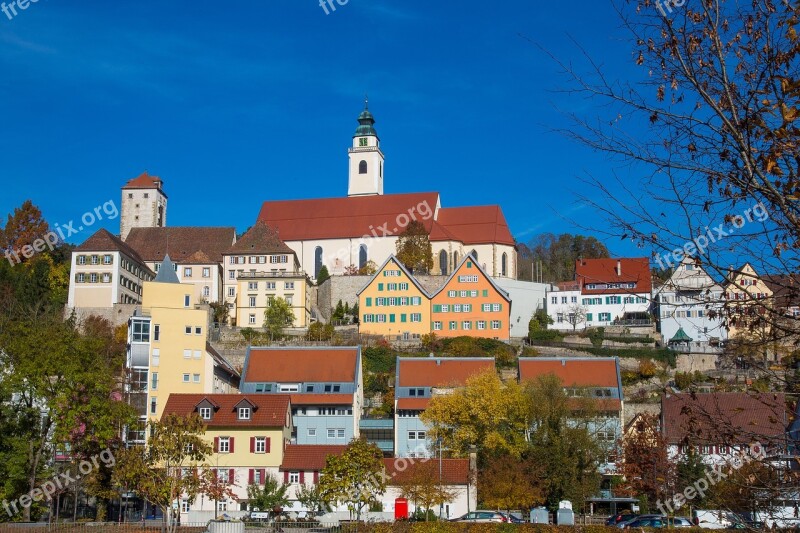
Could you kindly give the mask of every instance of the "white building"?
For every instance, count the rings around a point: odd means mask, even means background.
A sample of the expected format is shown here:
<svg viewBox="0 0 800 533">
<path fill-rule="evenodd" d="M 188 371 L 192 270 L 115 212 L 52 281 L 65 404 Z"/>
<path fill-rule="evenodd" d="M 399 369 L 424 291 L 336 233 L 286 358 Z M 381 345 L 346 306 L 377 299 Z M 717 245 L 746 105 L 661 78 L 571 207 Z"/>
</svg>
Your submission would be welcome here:
<svg viewBox="0 0 800 533">
<path fill-rule="evenodd" d="M 665 342 L 675 349 L 688 352 L 719 348 L 727 338 L 727 330 L 723 323 L 723 288 L 705 270 L 695 258 L 684 257 L 671 276 L 656 292 L 660 330 Z"/>
<path fill-rule="evenodd" d="M 569 330 L 612 325 L 643 325 L 651 322 L 650 313 L 652 285 L 649 262 L 647 258 L 605 258 L 601 259 L 580 259 L 576 261 L 576 276 L 574 281 L 560 283 L 546 295 L 547 312 L 553 321 L 552 329 Z"/>
<path fill-rule="evenodd" d="M 369 260 L 379 265 L 396 252 L 397 238 L 412 221 L 421 222 L 429 234 L 434 256 L 433 274 L 449 275 L 464 256 L 472 252 L 486 272 L 493 277 L 517 278 L 515 243 L 500 207 L 495 205 L 454 208 L 443 208 L 438 192 L 384 195 L 384 157 L 371 112 L 366 108 L 358 118 L 359 124 L 349 149 L 348 197 L 287 201 L 269 201 L 264 203 L 258 218 L 278 231 L 280 237 L 297 255 L 302 269 L 315 279 L 324 264 L 332 275 L 343 275 L 348 267 L 362 268 Z"/>
<path fill-rule="evenodd" d="M 137 177 L 128 181 L 126 185 L 122 187 L 122 207 L 120 217 L 120 236 L 123 240 L 127 239 L 128 234 L 132 228 L 149 227 L 166 227 L 167 203 L 167 197 L 162 188 L 163 182 L 159 177 L 151 176 L 146 172 Z"/>
</svg>

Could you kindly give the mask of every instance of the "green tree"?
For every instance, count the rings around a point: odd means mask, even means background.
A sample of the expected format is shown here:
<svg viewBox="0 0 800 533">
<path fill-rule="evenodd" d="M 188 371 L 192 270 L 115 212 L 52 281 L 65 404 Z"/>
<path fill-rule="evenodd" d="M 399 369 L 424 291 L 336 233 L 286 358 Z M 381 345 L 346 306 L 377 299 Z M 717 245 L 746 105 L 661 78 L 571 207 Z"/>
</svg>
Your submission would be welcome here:
<svg viewBox="0 0 800 533">
<path fill-rule="evenodd" d="M 328 270 L 326 265 L 322 265 L 320 270 L 317 276 L 317 286 L 321 285 L 331 277 Z"/>
<path fill-rule="evenodd" d="M 321 322 L 314 322 L 309 327 L 307 336 L 308 340 L 317 341 L 328 341 L 333 337 L 335 330 L 332 324 L 324 324 Z"/>
<path fill-rule="evenodd" d="M 549 325 L 553 324 L 553 319 L 549 315 L 545 309 L 538 309 L 533 315 L 529 323 L 529 337 L 535 337 L 538 332 L 547 330 Z"/>
<path fill-rule="evenodd" d="M 308 485 L 302 484 L 296 494 L 297 499 L 308 511 L 311 515 L 316 516 L 322 513 L 328 512 L 329 509 L 322 496 L 318 485 Z"/>
<path fill-rule="evenodd" d="M 527 447 L 526 435 L 530 427 L 526 399 L 521 387 L 514 381 L 503 384 L 494 369 L 467 378 L 466 387 L 455 389 L 449 394 L 434 396 L 420 418 L 430 429 L 429 434 L 432 439 L 443 438 L 443 446 L 459 457 L 467 457 L 471 446 L 478 445 L 483 454 L 492 454 L 507 453 L 515 457 L 520 457 Z"/>
<path fill-rule="evenodd" d="M 603 419 L 597 419 L 593 401 L 588 396 L 583 398 L 568 398 L 560 380 L 555 375 L 547 375 L 525 385 L 532 430 L 529 449 L 531 459 L 544 467 L 541 473 L 545 494 L 545 500 L 549 508 L 556 509 L 561 500 L 570 500 L 576 510 L 583 509 L 587 498 L 597 493 L 600 487 L 599 463 L 608 451 L 600 445 L 594 435 L 594 425 Z"/>
<path fill-rule="evenodd" d="M 271 300 L 268 307 L 265 312 L 264 326 L 272 339 L 280 337 L 286 327 L 291 327 L 294 323 L 295 316 L 292 308 L 284 298 L 276 297 Z"/>
<path fill-rule="evenodd" d="M 575 264 L 577 259 L 602 258 L 609 258 L 609 252 L 605 246 L 594 237 L 589 236 L 565 234 L 557 235 L 548 233 L 537 236 L 526 245 L 520 245 L 520 279 L 530 279 L 535 281 L 540 278 L 543 282 L 550 282 L 569 281 L 575 279 Z"/>
<path fill-rule="evenodd" d="M 150 435 L 146 448 L 136 447 L 127 449 L 121 452 L 113 476 L 114 482 L 121 486 L 135 491 L 145 499 L 158 507 L 163 514 L 164 526 L 169 533 L 173 533 L 178 525 L 171 504 L 183 497 L 193 500 L 200 492 L 202 485 L 200 477 L 196 473 L 196 468 L 203 464 L 211 452 L 211 446 L 203 437 L 205 430 L 203 422 L 196 414 L 186 418 L 171 413 L 159 421 L 150 423 Z"/>
<path fill-rule="evenodd" d="M 696 452 L 693 446 L 689 446 L 689 452 L 677 463 L 676 468 L 677 479 L 676 484 L 677 487 L 687 487 L 692 485 L 697 481 L 707 477 L 708 468 L 700 454 Z M 703 505 L 710 499 L 714 497 L 715 488 L 712 487 L 703 495 L 698 494 L 696 498 L 692 500 L 692 505 L 697 508 L 704 508 Z"/>
<path fill-rule="evenodd" d="M 208 305 L 211 308 L 214 322 L 218 324 L 223 324 L 227 322 L 229 314 L 229 310 L 227 304 L 224 302 L 212 302 Z"/>
<path fill-rule="evenodd" d="M 396 257 L 411 273 L 425 274 L 431 271 L 433 267 L 433 258 L 432 247 L 429 239 L 429 235 L 423 224 L 418 221 L 412 221 L 398 237 L 396 245 L 397 252 Z"/>
<path fill-rule="evenodd" d="M 279 514 L 289 503 L 289 499 L 287 495 L 288 485 L 279 482 L 277 478 L 271 474 L 267 474 L 263 483 L 263 487 L 256 484 L 252 484 L 247 487 L 247 491 L 250 511 L 257 509 L 262 512 L 274 513 Z"/>
<path fill-rule="evenodd" d="M 332 320 L 343 320 L 345 316 L 345 311 L 343 303 L 341 299 L 340 299 L 337 304 L 332 315 Z"/>
<path fill-rule="evenodd" d="M 320 475 L 319 484 L 319 489 L 322 499 L 330 505 L 339 504 L 346 504 L 357 520 L 361 519 L 362 510 L 366 507 L 380 501 L 379 497 L 386 491 L 386 481 L 382 474 L 384 469 L 382 460 L 383 454 L 377 446 L 362 439 L 353 439 L 341 455 L 329 455 L 325 466 Z"/>
</svg>

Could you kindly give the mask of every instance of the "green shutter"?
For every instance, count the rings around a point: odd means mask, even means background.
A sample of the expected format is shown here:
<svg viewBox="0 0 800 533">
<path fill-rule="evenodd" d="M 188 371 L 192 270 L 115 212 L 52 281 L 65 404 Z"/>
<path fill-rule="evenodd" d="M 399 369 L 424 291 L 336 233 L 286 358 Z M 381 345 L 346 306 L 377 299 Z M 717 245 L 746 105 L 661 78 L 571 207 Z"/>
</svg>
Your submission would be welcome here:
<svg viewBox="0 0 800 533">
<path fill-rule="evenodd" d="M 389 321 L 390 323 L 394 323 L 395 321 L 395 314 L 390 314 L 389 317 Z"/>
<path fill-rule="evenodd" d="M 378 291 L 383 291 L 384 289 L 384 285 L 383 283 L 379 283 L 378 286 Z"/>
<path fill-rule="evenodd" d="M 403 323 L 407 322 L 407 316 L 405 313 L 400 315 L 401 319 L 401 323 Z"/>
<path fill-rule="evenodd" d="M 467 268 L 472 268 L 472 263 L 471 261 L 467 261 Z"/>
<path fill-rule="evenodd" d="M 593 318 L 592 317 L 592 313 L 588 313 L 587 312 L 586 317 L 587 322 L 592 322 Z"/>
<path fill-rule="evenodd" d="M 366 300 L 366 305 L 367 307 L 371 307 L 372 305 L 372 299 L 371 297 L 367 297 Z"/>
<path fill-rule="evenodd" d="M 484 297 L 488 297 L 488 290 L 484 289 L 482 292 L 482 296 Z"/>
<path fill-rule="evenodd" d="M 433 312 L 437 313 L 441 312 L 441 305 L 439 304 L 437 304 L 433 306 Z"/>
</svg>

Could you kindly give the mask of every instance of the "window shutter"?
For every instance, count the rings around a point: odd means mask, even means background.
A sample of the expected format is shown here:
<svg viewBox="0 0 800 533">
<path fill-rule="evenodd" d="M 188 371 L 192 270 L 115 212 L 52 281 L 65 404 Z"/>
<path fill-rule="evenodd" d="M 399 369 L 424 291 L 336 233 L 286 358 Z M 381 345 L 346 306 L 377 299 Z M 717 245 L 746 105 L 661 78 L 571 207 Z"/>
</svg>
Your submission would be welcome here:
<svg viewBox="0 0 800 533">
<path fill-rule="evenodd" d="M 314 484 L 317 484 L 319 481 L 319 471 L 314 471 L 313 474 L 313 478 Z"/>
<path fill-rule="evenodd" d="M 260 469 L 260 478 L 262 486 L 264 483 L 265 485 L 266 473 L 266 469 Z"/>
<path fill-rule="evenodd" d="M 232 467 L 231 469 L 230 467 L 228 475 L 228 480 L 229 484 L 234 484 L 235 480 L 235 471 Z"/>
<path fill-rule="evenodd" d="M 254 482 L 255 477 L 255 473 L 254 469 L 249 469 L 249 484 L 253 484 Z"/>
<path fill-rule="evenodd" d="M 219 437 L 215 437 L 214 440 L 214 451 L 216 454 L 219 450 Z"/>
<path fill-rule="evenodd" d="M 229 451 L 230 453 L 234 453 L 234 441 L 235 441 L 234 437 L 230 437 L 229 440 Z"/>
<path fill-rule="evenodd" d="M 250 453 L 254 453 L 255 451 L 255 437 L 250 437 Z"/>
<path fill-rule="evenodd" d="M 271 447 L 271 438 L 268 437 L 264 440 L 266 441 L 265 448 L 266 453 L 270 453 Z"/>
<path fill-rule="evenodd" d="M 305 480 L 305 472 L 300 470 L 299 479 L 300 484 L 303 484 Z"/>
<path fill-rule="evenodd" d="M 289 480 L 289 473 L 288 471 L 284 471 L 284 483 L 287 484 L 288 484 Z"/>
</svg>

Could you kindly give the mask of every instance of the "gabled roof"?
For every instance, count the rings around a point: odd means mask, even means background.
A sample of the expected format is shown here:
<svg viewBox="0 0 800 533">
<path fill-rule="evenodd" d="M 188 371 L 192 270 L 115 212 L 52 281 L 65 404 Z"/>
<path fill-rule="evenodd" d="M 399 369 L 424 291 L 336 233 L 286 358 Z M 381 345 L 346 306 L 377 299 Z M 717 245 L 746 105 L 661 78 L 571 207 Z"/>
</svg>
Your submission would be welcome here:
<svg viewBox="0 0 800 533">
<path fill-rule="evenodd" d="M 427 290 L 422 286 L 413 274 L 409 272 L 405 266 L 392 254 L 384 262 L 377 270 L 367 284 L 356 293 L 357 297 L 378 278 L 389 263 L 392 262 L 400 268 L 400 269 L 419 291 L 428 298 L 431 297 Z"/>
<path fill-rule="evenodd" d="M 784 393 L 720 393 L 681 393 L 662 396 L 662 430 L 668 443 L 673 444 L 683 444 L 688 437 L 688 444 L 699 444 L 703 443 L 723 445 L 761 443 L 764 447 L 779 443 L 784 437 L 787 429 L 789 413 L 787 413 Z"/>
<path fill-rule="evenodd" d="M 212 415 L 212 419 L 203 421 L 207 427 L 284 427 L 290 407 L 290 396 L 279 394 L 254 394 L 250 395 L 232 394 L 170 394 L 162 416 L 170 414 L 177 414 L 181 416 L 188 416 L 196 412 L 196 407 L 205 400 L 219 406 Z M 235 406 L 240 403 L 243 399 L 247 399 L 254 407 L 249 420 L 239 420 Z"/>
<path fill-rule="evenodd" d="M 786 309 L 791 307 L 800 306 L 800 275 L 792 274 L 782 274 L 778 275 L 766 275 L 761 277 L 767 286 L 773 293 L 773 297 L 775 301 L 775 306 L 779 309 Z"/>
<path fill-rule="evenodd" d="M 560 378 L 565 387 L 610 387 L 621 388 L 618 358 L 584 357 L 543 357 L 525 358 L 521 357 L 518 364 L 520 381 L 530 381 L 544 375 L 553 374 Z"/>
<path fill-rule="evenodd" d="M 104 229 L 100 229 L 91 236 L 74 250 L 76 252 L 119 252 L 123 253 L 135 261 L 148 272 L 155 276 L 155 274 L 145 265 L 144 261 L 137 251 L 119 238 Z"/>
<path fill-rule="evenodd" d="M 434 298 L 439 294 L 446 289 L 449 284 L 459 273 L 462 267 L 467 261 L 471 261 L 484 278 L 488 280 L 491 285 L 507 302 L 511 303 L 511 299 L 509 293 L 498 285 L 491 276 L 489 276 L 480 264 L 471 254 L 467 254 L 460 260 L 459 264 L 447 278 L 446 280 L 437 291 L 429 297 Z"/>
<path fill-rule="evenodd" d="M 616 258 L 582 259 L 576 260 L 576 279 L 581 285 L 583 294 L 615 294 L 626 293 L 635 294 L 650 293 L 652 289 L 652 278 L 649 259 L 645 257 L 639 258 Z M 636 283 L 636 289 L 587 289 L 586 285 L 593 283 L 599 284 L 620 283 Z M 621 272 L 616 271 L 619 265 Z"/>
<path fill-rule="evenodd" d="M 280 471 L 321 471 L 326 465 L 326 460 L 329 455 L 339 456 L 346 450 L 346 445 L 306 445 L 290 444 L 285 447 L 282 463 L 280 467 Z"/>
<path fill-rule="evenodd" d="M 159 270 L 153 282 L 164 283 L 181 284 L 175 270 L 175 266 L 167 253 L 160 265 Z"/>
<path fill-rule="evenodd" d="M 429 232 L 433 219 L 423 220 L 417 212 L 418 206 L 427 204 L 432 213 L 439 203 L 439 194 L 434 192 L 429 193 L 419 193 L 282 201 L 268 201 L 263 204 L 258 219 L 276 230 L 284 241 L 314 240 L 379 236 L 399 235 L 405 229 L 397 225 L 397 219 L 400 214 L 407 216 L 413 211 Z"/>
<path fill-rule="evenodd" d="M 440 461 L 436 459 L 400 460 L 397 458 L 383 458 L 384 468 L 390 481 L 386 482 L 390 486 L 396 486 L 407 480 L 411 479 L 416 470 L 423 468 L 427 465 L 432 465 L 436 476 L 438 476 Z M 469 459 L 441 459 L 441 478 L 444 485 L 467 485 L 469 482 Z"/>
<path fill-rule="evenodd" d="M 128 181 L 121 189 L 158 189 L 160 190 L 163 184 L 163 180 L 156 176 L 151 176 L 145 171 L 139 176 Z M 166 198 L 166 194 L 162 193 Z"/>
<path fill-rule="evenodd" d="M 485 371 L 495 369 L 495 358 L 481 358 L 429 357 L 409 358 L 397 357 L 397 386 L 404 387 L 434 387 L 443 388 L 464 386 L 468 378 Z"/>
<path fill-rule="evenodd" d="M 128 245 L 139 252 L 144 261 L 153 262 L 160 262 L 168 252 L 175 263 L 179 264 L 186 263 L 194 263 L 197 258 L 195 254 L 201 252 L 210 258 L 210 263 L 222 263 L 222 255 L 236 240 L 236 231 L 234 227 L 152 227 L 150 228 L 132 228 L 125 241 Z"/>
<path fill-rule="evenodd" d="M 281 383 L 343 383 L 356 381 L 356 372 L 359 361 L 360 347 L 251 347 L 248 348 L 243 375 L 243 381 L 250 382 Z"/>
<path fill-rule="evenodd" d="M 456 240 L 466 244 L 485 244 L 496 243 L 514 246 L 515 242 L 500 207 L 496 205 L 446 208 L 440 209 L 430 235 L 430 240 L 434 242 L 439 241 Z"/>
<path fill-rule="evenodd" d="M 257 221 L 242 237 L 225 252 L 226 254 L 244 253 L 251 254 L 288 254 L 294 256 L 295 252 L 285 244 L 285 242 L 279 237 L 277 232 L 262 221 Z"/>
</svg>

